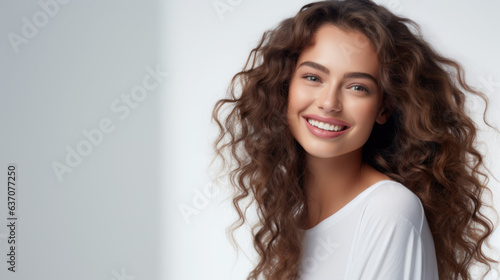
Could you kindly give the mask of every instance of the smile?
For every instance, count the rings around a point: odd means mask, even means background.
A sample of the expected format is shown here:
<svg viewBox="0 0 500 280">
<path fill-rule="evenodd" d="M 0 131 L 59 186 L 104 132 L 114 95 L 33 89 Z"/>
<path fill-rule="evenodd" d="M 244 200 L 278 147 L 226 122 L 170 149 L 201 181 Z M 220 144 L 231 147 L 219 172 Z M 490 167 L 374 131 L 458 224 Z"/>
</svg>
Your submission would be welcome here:
<svg viewBox="0 0 500 280">
<path fill-rule="evenodd" d="M 346 126 L 341 125 L 337 125 L 326 123 L 311 119 L 307 119 L 307 122 L 313 126 L 323 130 L 330 131 L 341 131 L 346 129 Z"/>
<path fill-rule="evenodd" d="M 321 138 L 327 139 L 331 139 L 339 137 L 346 133 L 350 130 L 350 125 L 343 121 L 338 119 L 325 117 L 314 114 L 303 115 L 304 122 L 308 130 L 315 136 Z"/>
</svg>

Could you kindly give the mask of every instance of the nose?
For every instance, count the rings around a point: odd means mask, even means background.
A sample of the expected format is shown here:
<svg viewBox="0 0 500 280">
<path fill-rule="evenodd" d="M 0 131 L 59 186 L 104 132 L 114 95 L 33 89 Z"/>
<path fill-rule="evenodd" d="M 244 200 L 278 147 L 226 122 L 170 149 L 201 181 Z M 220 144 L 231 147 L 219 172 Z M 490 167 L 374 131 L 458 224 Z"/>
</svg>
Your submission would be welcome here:
<svg viewBox="0 0 500 280">
<path fill-rule="evenodd" d="M 329 112 L 338 112 L 342 111 L 342 105 L 341 90 L 334 86 L 330 87 L 332 88 L 326 88 L 320 93 L 318 98 L 317 100 L 318 108 L 328 113 Z"/>
</svg>

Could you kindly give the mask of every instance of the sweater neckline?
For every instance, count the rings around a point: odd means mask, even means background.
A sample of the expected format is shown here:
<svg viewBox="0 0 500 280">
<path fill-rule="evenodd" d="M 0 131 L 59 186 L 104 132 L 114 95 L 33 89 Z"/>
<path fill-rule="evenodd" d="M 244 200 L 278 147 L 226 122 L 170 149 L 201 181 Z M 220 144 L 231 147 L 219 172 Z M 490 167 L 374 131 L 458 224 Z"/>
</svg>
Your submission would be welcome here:
<svg viewBox="0 0 500 280">
<path fill-rule="evenodd" d="M 304 232 L 312 234 L 324 230 L 322 229 L 328 228 L 332 225 L 336 223 L 344 217 L 356 207 L 360 203 L 371 193 L 381 185 L 387 182 L 395 182 L 388 179 L 384 179 L 373 184 L 364 190 L 359 194 L 340 209 L 334 213 L 323 220 L 313 227 L 309 229 L 303 230 Z"/>
</svg>

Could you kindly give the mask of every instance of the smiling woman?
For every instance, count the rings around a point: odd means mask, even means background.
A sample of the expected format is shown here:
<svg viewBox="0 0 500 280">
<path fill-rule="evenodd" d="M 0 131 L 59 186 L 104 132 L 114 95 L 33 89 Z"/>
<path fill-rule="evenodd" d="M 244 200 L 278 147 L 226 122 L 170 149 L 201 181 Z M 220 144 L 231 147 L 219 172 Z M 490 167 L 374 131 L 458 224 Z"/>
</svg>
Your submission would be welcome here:
<svg viewBox="0 0 500 280">
<path fill-rule="evenodd" d="M 257 207 L 259 223 L 253 226 L 254 245 L 260 259 L 247 279 L 383 279 L 390 280 L 413 279 L 471 279 L 470 267 L 479 262 L 489 268 L 494 261 L 483 252 L 483 245 L 494 230 L 491 221 L 483 215 L 484 206 L 481 195 L 488 190 L 483 180 L 488 177 L 480 171 L 483 158 L 475 146 L 476 127 L 465 111 L 465 95 L 484 96 L 473 89 L 462 79 L 462 69 L 457 63 L 438 54 L 418 35 L 412 33 L 411 26 L 418 31 L 418 26 L 411 20 L 397 16 L 369 0 L 318 1 L 304 6 L 295 17 L 284 20 L 278 27 L 265 33 L 258 46 L 252 51 L 244 69 L 233 77 L 230 97 L 217 102 L 212 114 L 221 131 L 214 147 L 220 157 L 227 148 L 237 165 L 229 166 L 231 183 L 237 188 L 233 201 L 239 216 L 236 227 L 246 220 L 242 203 L 249 196 Z M 224 106 L 231 106 L 230 114 L 222 118 L 219 113 Z M 241 85 L 241 93 L 236 92 L 237 85 Z"/>
<path fill-rule="evenodd" d="M 356 154 L 360 158 L 362 147 L 367 140 L 375 122 L 382 124 L 387 120 L 388 112 L 382 105 L 382 93 L 378 88 L 377 83 L 379 64 L 376 53 L 372 46 L 368 44 L 358 48 L 356 55 L 348 53 L 345 48 L 356 46 L 356 38 L 362 34 L 353 32 L 348 33 L 331 24 L 321 26 L 312 38 L 312 46 L 304 50 L 298 58 L 298 66 L 291 79 L 288 99 L 287 114 L 289 127 L 295 138 L 308 153 L 318 158 L 331 158 L 347 154 Z"/>
</svg>

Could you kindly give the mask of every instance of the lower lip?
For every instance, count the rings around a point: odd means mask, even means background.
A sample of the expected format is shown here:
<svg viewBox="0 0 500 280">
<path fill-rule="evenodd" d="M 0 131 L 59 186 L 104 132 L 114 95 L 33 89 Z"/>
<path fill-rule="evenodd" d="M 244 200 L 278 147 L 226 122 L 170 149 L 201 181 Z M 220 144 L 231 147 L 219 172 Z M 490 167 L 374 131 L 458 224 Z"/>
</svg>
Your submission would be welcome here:
<svg viewBox="0 0 500 280">
<path fill-rule="evenodd" d="M 316 127 L 312 125 L 308 122 L 306 118 L 304 118 L 304 120 L 306 124 L 307 127 L 312 134 L 318 137 L 327 139 L 336 138 L 342 135 L 348 131 L 349 127 L 346 128 L 346 129 L 339 131 L 327 131 Z"/>
</svg>

